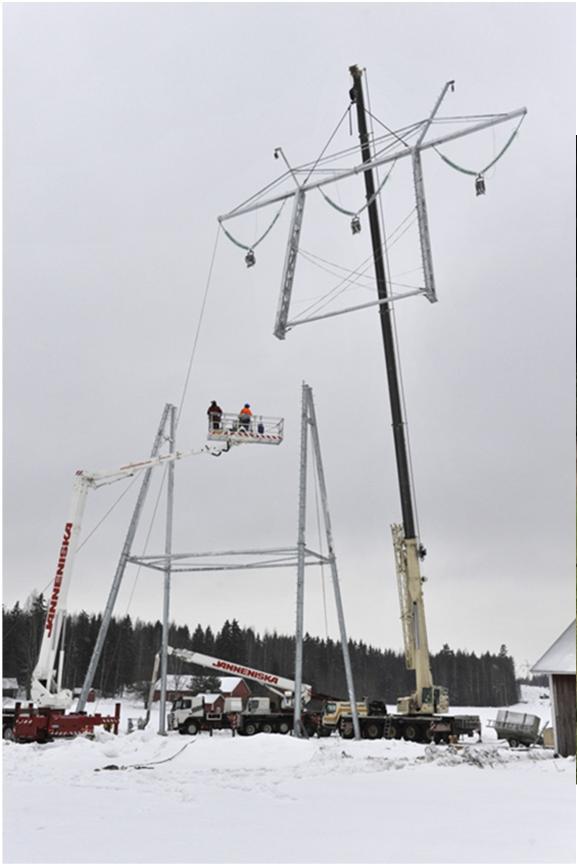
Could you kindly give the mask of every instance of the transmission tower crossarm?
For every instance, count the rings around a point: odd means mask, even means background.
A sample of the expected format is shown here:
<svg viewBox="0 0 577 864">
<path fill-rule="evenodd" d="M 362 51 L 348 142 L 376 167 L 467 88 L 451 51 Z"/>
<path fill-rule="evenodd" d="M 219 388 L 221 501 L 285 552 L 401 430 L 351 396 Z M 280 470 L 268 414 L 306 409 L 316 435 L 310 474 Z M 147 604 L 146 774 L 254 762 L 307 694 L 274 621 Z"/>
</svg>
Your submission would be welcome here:
<svg viewBox="0 0 577 864">
<path fill-rule="evenodd" d="M 217 217 L 219 222 L 224 222 L 234 218 L 286 200 L 291 198 L 299 192 L 306 193 L 313 190 L 357 175 L 392 162 L 411 156 L 416 148 L 420 151 L 433 148 L 523 116 L 528 112 L 525 106 L 512 111 L 495 115 L 470 126 L 422 143 L 416 147 L 408 147 L 388 155 L 375 158 L 347 170 L 336 172 L 334 176 L 326 177 L 302 184 L 299 188 L 282 193 L 269 198 L 264 198 L 228 212 Z"/>
</svg>

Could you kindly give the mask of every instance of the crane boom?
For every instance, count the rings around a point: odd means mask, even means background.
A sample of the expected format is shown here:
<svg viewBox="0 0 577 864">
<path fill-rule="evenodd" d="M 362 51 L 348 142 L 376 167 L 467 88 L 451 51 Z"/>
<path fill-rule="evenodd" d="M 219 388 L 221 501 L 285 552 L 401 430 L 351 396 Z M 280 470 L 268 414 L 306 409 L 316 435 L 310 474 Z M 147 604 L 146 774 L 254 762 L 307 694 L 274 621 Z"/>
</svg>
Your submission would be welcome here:
<svg viewBox="0 0 577 864">
<path fill-rule="evenodd" d="M 210 669 L 217 673 L 227 673 L 250 680 L 254 681 L 281 695 L 295 692 L 296 685 L 293 680 L 277 675 L 236 663 L 185 649 L 169 647 L 168 654 L 189 663 L 202 666 Z M 310 701 L 312 693 L 312 686 L 303 683 L 302 690 L 304 701 Z"/>
<path fill-rule="evenodd" d="M 403 526 L 392 526 L 399 588 L 407 668 L 416 670 L 416 689 L 413 694 L 398 701 L 398 710 L 404 713 L 433 713 L 441 705 L 448 710 L 448 695 L 446 689 L 433 686 L 425 619 L 420 560 L 426 552 L 418 540 L 404 415 L 398 373 L 391 305 L 385 302 L 390 295 L 387 284 L 376 193 L 372 170 L 366 169 L 364 176 L 378 297 L 381 302 L 379 312 L 385 358 Z M 354 86 L 349 94 L 356 107 L 362 158 L 365 167 L 372 163 L 371 146 L 367 123 L 362 84 L 362 70 L 357 66 L 350 66 Z M 431 118 L 438 108 L 439 100 Z"/>
<path fill-rule="evenodd" d="M 208 454 L 218 456 L 230 449 L 230 442 L 222 447 L 207 445 L 198 450 L 177 451 L 124 465 L 117 468 L 91 472 L 79 470 L 75 473 L 69 517 L 65 524 L 60 544 L 57 565 L 47 612 L 38 659 L 32 675 L 31 696 L 41 707 L 68 708 L 73 700 L 69 690 L 54 691 L 55 684 L 54 677 L 57 654 L 67 606 L 67 601 L 84 513 L 88 490 L 110 484 L 133 476 L 143 471 L 190 456 Z"/>
</svg>

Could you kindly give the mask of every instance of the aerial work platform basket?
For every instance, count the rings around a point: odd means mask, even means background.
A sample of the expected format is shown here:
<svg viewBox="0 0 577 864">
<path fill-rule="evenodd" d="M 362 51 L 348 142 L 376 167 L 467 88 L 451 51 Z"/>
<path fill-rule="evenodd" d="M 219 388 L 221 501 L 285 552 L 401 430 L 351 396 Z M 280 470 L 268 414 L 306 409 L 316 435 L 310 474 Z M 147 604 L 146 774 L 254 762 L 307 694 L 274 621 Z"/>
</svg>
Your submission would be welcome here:
<svg viewBox="0 0 577 864">
<path fill-rule="evenodd" d="M 284 418 L 273 418 L 254 415 L 223 413 L 219 416 L 209 416 L 207 439 L 213 441 L 227 441 L 233 443 L 249 443 L 280 444 L 283 440 Z"/>
</svg>

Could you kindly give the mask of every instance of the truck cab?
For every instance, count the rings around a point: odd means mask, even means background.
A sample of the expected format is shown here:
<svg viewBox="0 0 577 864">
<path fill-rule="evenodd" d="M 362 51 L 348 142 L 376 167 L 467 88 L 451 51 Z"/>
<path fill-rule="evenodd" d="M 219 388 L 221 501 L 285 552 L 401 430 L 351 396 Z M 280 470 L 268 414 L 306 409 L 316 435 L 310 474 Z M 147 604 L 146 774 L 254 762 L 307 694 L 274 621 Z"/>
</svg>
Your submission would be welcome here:
<svg viewBox="0 0 577 864">
<path fill-rule="evenodd" d="M 169 730 L 181 730 L 190 718 L 197 718 L 201 721 L 204 717 L 204 701 L 202 696 L 195 696 L 193 697 L 182 697 L 177 699 L 173 702 L 171 710 L 168 715 L 167 724 Z"/>
<path fill-rule="evenodd" d="M 419 714 L 431 715 L 440 714 L 446 714 L 449 710 L 449 699 L 447 687 L 439 686 L 430 686 L 422 688 L 420 701 L 417 698 L 417 694 L 415 693 L 408 697 L 402 697 L 397 700 L 397 712 L 402 715 Z"/>
<path fill-rule="evenodd" d="M 321 726 L 327 735 L 335 729 L 339 728 L 342 718 L 346 717 L 351 718 L 352 714 L 352 707 L 350 701 L 344 701 L 334 700 L 326 702 L 322 716 Z M 359 718 L 368 716 L 368 709 L 367 700 L 356 702 L 357 712 Z"/>
</svg>

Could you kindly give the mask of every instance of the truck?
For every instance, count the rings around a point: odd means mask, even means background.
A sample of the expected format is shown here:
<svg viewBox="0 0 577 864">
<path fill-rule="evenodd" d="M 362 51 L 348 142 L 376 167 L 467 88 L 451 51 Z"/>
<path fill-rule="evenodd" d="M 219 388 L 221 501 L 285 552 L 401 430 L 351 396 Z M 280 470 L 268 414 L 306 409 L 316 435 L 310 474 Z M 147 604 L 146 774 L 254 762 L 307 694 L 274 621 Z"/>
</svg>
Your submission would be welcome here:
<svg viewBox="0 0 577 864">
<path fill-rule="evenodd" d="M 361 736 L 368 739 L 402 739 L 419 743 L 449 743 L 463 736 L 481 736 L 481 723 L 478 715 L 439 715 L 430 717 L 389 713 L 384 703 L 379 701 L 366 701 L 357 705 Z M 355 736 L 350 707 L 341 710 L 340 704 L 328 702 L 322 720 L 324 728 L 335 728 L 341 737 L 351 739 Z"/>
<path fill-rule="evenodd" d="M 227 673 L 255 682 L 267 688 L 273 695 L 250 697 L 243 709 L 241 701 L 233 698 L 225 701 L 224 709 L 219 715 L 212 718 L 205 713 L 202 694 L 192 697 L 183 697 L 174 701 L 167 718 L 167 725 L 170 730 L 176 730 L 183 734 L 195 735 L 203 730 L 213 728 L 230 728 L 240 735 L 251 736 L 260 732 L 286 734 L 294 727 L 294 696 L 296 684 L 293 680 L 244 665 L 185 649 L 168 646 L 167 654 L 187 663 L 204 667 L 218 674 Z M 321 709 L 303 713 L 304 732 L 310 736 L 321 724 Z M 148 721 L 160 663 L 160 652 L 155 657 L 150 685 L 146 722 Z M 313 701 L 312 687 L 307 684 L 302 684 L 302 701 L 305 706 Z"/>
<path fill-rule="evenodd" d="M 218 712 L 207 710 L 205 697 L 201 694 L 193 697 L 180 697 L 173 702 L 171 710 L 168 716 L 168 730 L 177 730 L 182 734 L 188 734 L 192 735 L 204 730 L 228 728 L 234 728 L 233 715 L 240 714 L 243 709 L 242 700 L 234 697 L 224 699 L 224 709 Z"/>
<path fill-rule="evenodd" d="M 272 695 L 250 697 L 243 709 L 241 700 L 226 699 L 222 712 L 211 714 L 206 712 L 203 694 L 174 700 L 167 718 L 168 729 L 184 735 L 195 735 L 203 731 L 218 729 L 232 729 L 239 735 L 252 736 L 258 733 L 273 734 L 287 734 L 292 730 L 294 723 L 294 702 L 295 684 L 293 680 L 240 664 L 185 649 L 169 647 L 167 653 L 187 663 L 198 665 L 218 673 L 226 672 L 256 682 L 271 691 Z M 356 703 L 362 737 L 370 739 L 384 738 L 442 742 L 464 734 L 471 735 L 481 730 L 479 718 L 471 715 L 423 716 L 389 714 L 383 700 L 361 700 Z M 315 694 L 311 685 L 304 683 L 302 688 L 304 710 L 302 716 L 303 730 L 306 736 L 326 737 L 336 731 L 341 737 L 349 739 L 354 737 L 351 703 Z M 160 663 L 160 654 L 156 654 L 150 686 L 147 715 L 148 719 Z"/>
</svg>

